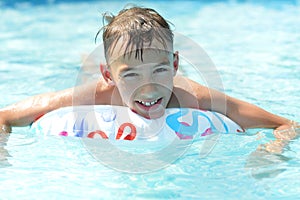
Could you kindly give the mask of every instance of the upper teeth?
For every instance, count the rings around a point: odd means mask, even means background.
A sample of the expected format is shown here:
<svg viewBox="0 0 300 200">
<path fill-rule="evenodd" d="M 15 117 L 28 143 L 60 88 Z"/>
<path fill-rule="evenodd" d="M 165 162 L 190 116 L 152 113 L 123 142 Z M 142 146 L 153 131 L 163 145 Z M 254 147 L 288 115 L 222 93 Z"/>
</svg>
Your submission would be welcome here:
<svg viewBox="0 0 300 200">
<path fill-rule="evenodd" d="M 146 106 L 151 106 L 157 103 L 159 101 L 157 100 L 151 102 L 137 101 L 140 103 Z"/>
</svg>

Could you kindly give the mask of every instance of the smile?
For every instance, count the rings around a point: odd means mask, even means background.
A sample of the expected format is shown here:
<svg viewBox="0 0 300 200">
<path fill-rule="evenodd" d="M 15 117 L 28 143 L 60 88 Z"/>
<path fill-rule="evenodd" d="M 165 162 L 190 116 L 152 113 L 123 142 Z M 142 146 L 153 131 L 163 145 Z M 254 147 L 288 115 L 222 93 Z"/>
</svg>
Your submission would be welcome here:
<svg viewBox="0 0 300 200">
<path fill-rule="evenodd" d="M 143 105 L 148 107 L 153 105 L 157 103 L 159 101 L 158 100 L 150 102 L 138 101 L 138 103 L 143 104 Z"/>
<path fill-rule="evenodd" d="M 154 101 L 140 101 L 142 100 L 135 101 L 138 103 L 143 106 L 148 107 L 150 107 L 158 103 L 163 99 L 161 98 L 158 99 Z"/>
</svg>

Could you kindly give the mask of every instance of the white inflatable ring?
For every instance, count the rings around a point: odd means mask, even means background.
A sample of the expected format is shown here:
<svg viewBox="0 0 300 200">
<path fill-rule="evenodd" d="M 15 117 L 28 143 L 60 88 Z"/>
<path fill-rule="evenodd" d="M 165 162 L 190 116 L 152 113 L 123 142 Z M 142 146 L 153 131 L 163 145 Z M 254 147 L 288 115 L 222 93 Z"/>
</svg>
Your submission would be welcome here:
<svg viewBox="0 0 300 200">
<path fill-rule="evenodd" d="M 48 113 L 36 120 L 31 127 L 32 131 L 40 134 L 70 136 L 94 138 L 99 138 L 117 140 L 158 140 L 158 139 L 177 135 L 179 139 L 193 139 L 196 135 L 203 136 L 216 132 L 221 133 L 231 133 L 244 132 L 244 130 L 237 124 L 225 116 L 219 113 L 187 108 L 169 108 L 165 110 L 165 114 L 161 118 L 148 120 L 142 117 L 133 112 L 127 107 L 103 105 L 97 105 L 95 106 L 85 106 L 65 107 Z"/>
</svg>

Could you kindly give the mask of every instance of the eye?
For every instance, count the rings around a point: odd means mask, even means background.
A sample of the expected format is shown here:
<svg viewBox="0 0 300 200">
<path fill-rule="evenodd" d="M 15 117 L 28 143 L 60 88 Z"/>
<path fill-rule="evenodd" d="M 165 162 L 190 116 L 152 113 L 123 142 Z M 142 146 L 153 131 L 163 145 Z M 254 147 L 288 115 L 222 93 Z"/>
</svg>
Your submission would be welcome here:
<svg viewBox="0 0 300 200">
<path fill-rule="evenodd" d="M 154 71 L 154 73 L 160 73 L 168 71 L 168 69 L 164 67 L 158 67 L 160 68 L 156 68 Z"/>
<path fill-rule="evenodd" d="M 126 73 L 128 74 L 124 74 L 123 77 L 124 78 L 131 78 L 136 77 L 139 75 L 136 73 Z"/>
</svg>

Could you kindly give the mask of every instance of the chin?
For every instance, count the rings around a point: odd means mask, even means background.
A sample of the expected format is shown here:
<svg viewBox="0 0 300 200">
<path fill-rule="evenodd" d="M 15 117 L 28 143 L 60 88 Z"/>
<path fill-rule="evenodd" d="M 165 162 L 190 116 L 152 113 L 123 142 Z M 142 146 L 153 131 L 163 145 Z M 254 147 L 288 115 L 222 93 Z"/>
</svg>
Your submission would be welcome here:
<svg viewBox="0 0 300 200">
<path fill-rule="evenodd" d="M 147 119 L 156 119 L 161 117 L 164 116 L 165 110 L 165 108 L 160 108 L 162 109 L 156 110 L 151 112 L 151 110 L 149 111 L 142 111 L 136 108 L 131 108 L 132 111 L 137 114 Z"/>
<path fill-rule="evenodd" d="M 143 117 L 147 119 L 157 119 L 163 116 L 164 116 L 164 112 L 158 112 L 160 113 L 156 112 L 154 113 L 148 113 L 144 116 Z"/>
</svg>

